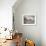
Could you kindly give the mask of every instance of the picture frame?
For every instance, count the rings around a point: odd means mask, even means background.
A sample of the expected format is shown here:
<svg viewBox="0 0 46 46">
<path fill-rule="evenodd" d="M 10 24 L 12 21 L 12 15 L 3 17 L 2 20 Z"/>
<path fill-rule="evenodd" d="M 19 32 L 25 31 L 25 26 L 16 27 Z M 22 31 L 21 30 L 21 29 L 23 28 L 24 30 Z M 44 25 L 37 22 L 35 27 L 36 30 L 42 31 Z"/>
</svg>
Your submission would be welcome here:
<svg viewBox="0 0 46 46">
<path fill-rule="evenodd" d="M 36 16 L 34 15 L 23 15 L 22 18 L 22 25 L 36 25 Z"/>
</svg>

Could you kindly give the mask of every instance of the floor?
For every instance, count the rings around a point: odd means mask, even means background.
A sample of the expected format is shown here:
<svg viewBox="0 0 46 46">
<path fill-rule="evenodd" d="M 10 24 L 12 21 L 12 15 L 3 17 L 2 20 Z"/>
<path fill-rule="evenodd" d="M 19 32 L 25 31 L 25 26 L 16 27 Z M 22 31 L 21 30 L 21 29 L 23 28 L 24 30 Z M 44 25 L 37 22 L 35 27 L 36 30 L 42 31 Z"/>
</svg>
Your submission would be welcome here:
<svg viewBox="0 0 46 46">
<path fill-rule="evenodd" d="M 11 40 L 5 40 L 7 41 L 1 44 L 3 45 L 0 45 L 1 46 L 16 46 L 15 41 L 15 39 Z"/>
</svg>

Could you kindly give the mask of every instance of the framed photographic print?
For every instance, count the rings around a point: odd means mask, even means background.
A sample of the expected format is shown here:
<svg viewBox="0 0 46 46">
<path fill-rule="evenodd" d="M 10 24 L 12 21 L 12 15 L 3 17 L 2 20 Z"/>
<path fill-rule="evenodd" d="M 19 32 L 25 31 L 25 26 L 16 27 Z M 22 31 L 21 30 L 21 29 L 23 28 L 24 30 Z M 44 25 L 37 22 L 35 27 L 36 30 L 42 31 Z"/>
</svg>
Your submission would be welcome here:
<svg viewBox="0 0 46 46">
<path fill-rule="evenodd" d="M 35 25 L 36 23 L 36 16 L 34 15 L 23 15 L 22 18 L 22 24 L 25 25 Z"/>
</svg>

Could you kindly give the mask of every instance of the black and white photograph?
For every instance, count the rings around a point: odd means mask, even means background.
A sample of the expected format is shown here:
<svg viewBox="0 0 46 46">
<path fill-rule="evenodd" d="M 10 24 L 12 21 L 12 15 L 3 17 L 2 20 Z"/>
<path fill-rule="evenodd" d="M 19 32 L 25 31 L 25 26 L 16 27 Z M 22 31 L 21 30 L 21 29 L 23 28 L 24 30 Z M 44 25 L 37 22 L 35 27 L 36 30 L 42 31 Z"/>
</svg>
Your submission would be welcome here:
<svg viewBox="0 0 46 46">
<path fill-rule="evenodd" d="M 32 15 L 24 15 L 22 20 L 24 25 L 35 25 L 36 23 L 36 16 Z"/>
</svg>

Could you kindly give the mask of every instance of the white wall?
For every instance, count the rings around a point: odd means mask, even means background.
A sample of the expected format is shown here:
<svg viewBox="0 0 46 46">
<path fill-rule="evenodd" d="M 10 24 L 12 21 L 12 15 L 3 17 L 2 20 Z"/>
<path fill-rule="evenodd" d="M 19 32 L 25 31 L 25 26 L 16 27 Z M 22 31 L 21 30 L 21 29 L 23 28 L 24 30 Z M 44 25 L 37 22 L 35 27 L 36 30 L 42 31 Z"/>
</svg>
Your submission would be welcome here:
<svg viewBox="0 0 46 46">
<path fill-rule="evenodd" d="M 21 4 L 20 2 L 20 6 L 19 4 L 16 9 L 16 7 L 13 8 L 14 12 L 15 19 L 14 17 L 15 21 L 15 28 L 19 31 L 17 32 L 22 32 L 24 37 L 24 38 L 28 37 L 26 38 L 31 39 L 35 41 L 36 45 L 37 46 L 41 46 L 41 25 L 40 20 L 41 22 L 41 16 L 40 12 L 41 8 L 41 3 L 40 2 L 42 1 L 38 0 L 23 0 Z M 33 14 L 38 18 L 36 18 L 37 24 L 32 26 L 33 25 L 28 26 L 30 25 L 26 26 L 22 25 L 22 16 L 25 14 L 30 14 L 28 15 Z M 16 6 L 15 4 L 14 6 Z"/>
<path fill-rule="evenodd" d="M 21 4 L 20 2 L 20 5 L 17 5 L 17 8 L 15 4 L 13 10 L 14 11 L 15 19 L 15 27 L 19 32 L 23 32 L 25 38 L 26 37 L 30 39 L 32 39 L 36 41 L 36 46 L 42 46 L 46 46 L 46 0 L 23 0 Z M 37 24 L 33 26 L 26 26 L 22 25 L 22 15 L 25 14 L 33 14 L 31 13 L 36 14 L 37 20 Z M 28 34 L 28 35 L 27 36 L 27 34 Z M 40 45 L 40 44 L 41 44 L 42 45 Z"/>
<path fill-rule="evenodd" d="M 42 0 L 41 3 L 41 34 L 42 46 L 46 46 L 46 0 Z"/>
<path fill-rule="evenodd" d="M 16 1 L 17 0 L 0 0 L 0 27 L 6 27 L 10 29 L 12 28 L 12 7 Z"/>
</svg>

